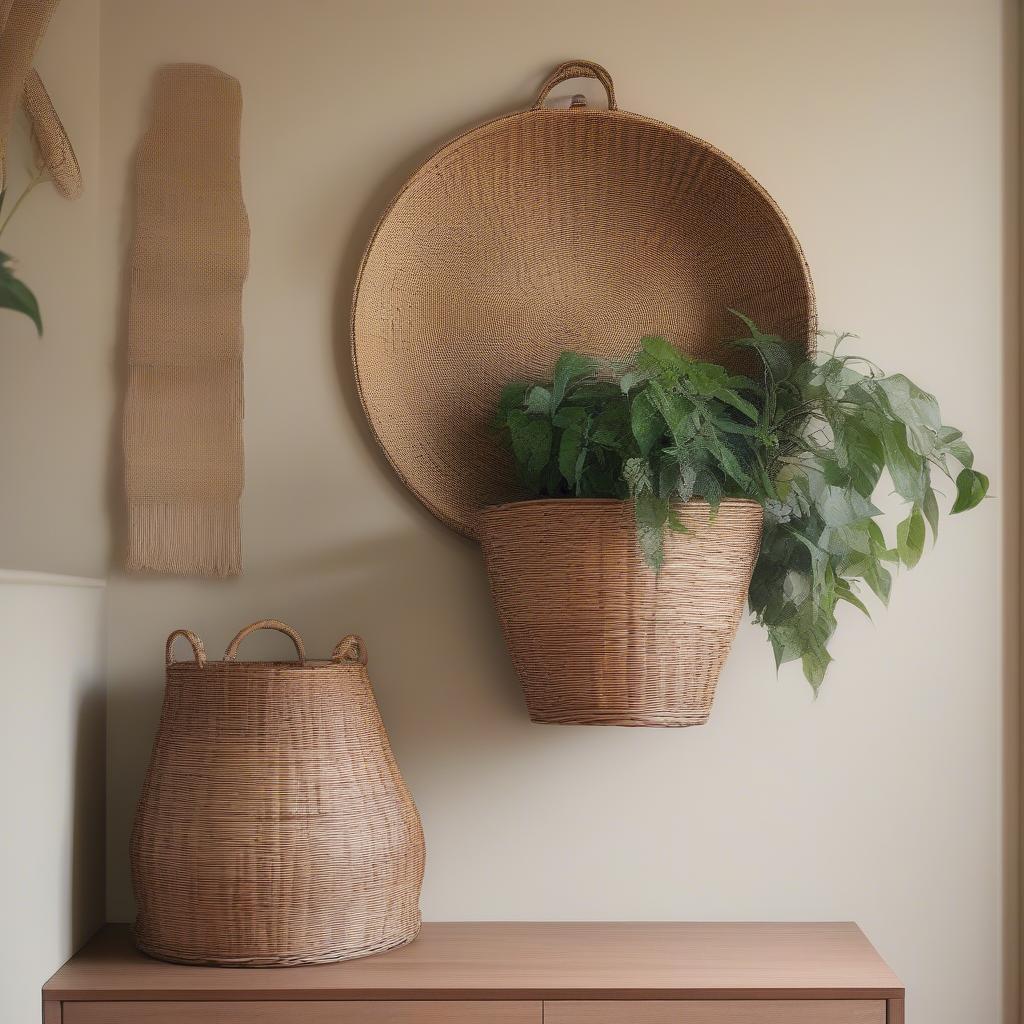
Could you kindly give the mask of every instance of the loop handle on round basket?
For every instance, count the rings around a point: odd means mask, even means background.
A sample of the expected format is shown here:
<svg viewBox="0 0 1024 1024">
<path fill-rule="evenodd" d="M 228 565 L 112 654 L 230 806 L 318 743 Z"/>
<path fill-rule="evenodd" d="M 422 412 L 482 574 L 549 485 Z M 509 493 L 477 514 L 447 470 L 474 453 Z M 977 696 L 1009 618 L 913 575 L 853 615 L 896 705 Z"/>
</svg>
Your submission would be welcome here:
<svg viewBox="0 0 1024 1024">
<path fill-rule="evenodd" d="M 167 639 L 165 649 L 165 661 L 168 666 L 174 664 L 173 647 L 174 641 L 179 637 L 183 637 L 188 640 L 194 655 L 196 664 L 201 668 L 205 665 L 207 659 L 203 643 L 197 635 L 187 629 L 177 629 L 170 633 Z"/>
<path fill-rule="evenodd" d="M 331 659 L 333 662 L 359 664 L 365 667 L 368 661 L 368 656 L 365 643 L 359 635 L 349 634 L 337 643 L 333 651 Z"/>
<path fill-rule="evenodd" d="M 279 620 L 269 619 L 255 622 L 243 628 L 234 638 L 229 645 L 224 656 L 224 661 L 235 661 L 240 644 L 249 634 L 262 629 L 273 629 L 286 635 L 294 642 L 300 666 L 305 663 L 305 652 L 303 643 L 298 633 L 291 627 Z"/>
<path fill-rule="evenodd" d="M 551 91 L 562 82 L 576 78 L 594 78 L 604 86 L 608 99 L 608 110 L 617 110 L 613 81 L 608 71 L 596 63 L 585 60 L 572 60 L 559 65 L 546 79 L 533 106 L 534 110 L 541 109 Z"/>
</svg>

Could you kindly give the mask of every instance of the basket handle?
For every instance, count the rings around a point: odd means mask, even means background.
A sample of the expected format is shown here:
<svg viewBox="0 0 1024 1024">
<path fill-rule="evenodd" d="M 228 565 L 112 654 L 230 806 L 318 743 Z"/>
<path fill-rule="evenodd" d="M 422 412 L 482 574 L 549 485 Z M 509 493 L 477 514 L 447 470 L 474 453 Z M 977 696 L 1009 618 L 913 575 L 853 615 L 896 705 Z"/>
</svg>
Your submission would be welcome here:
<svg viewBox="0 0 1024 1024">
<path fill-rule="evenodd" d="M 173 647 L 174 641 L 179 637 L 185 637 L 190 644 L 195 658 L 195 662 L 200 668 L 204 667 L 207 659 L 203 642 L 195 633 L 185 629 L 177 629 L 170 633 L 167 639 L 165 649 L 165 659 L 167 667 L 174 664 Z"/>
<path fill-rule="evenodd" d="M 249 634 L 262 629 L 271 629 L 283 633 L 294 642 L 300 666 L 305 664 L 305 652 L 303 643 L 298 633 L 291 627 L 279 620 L 273 619 L 268 619 L 255 622 L 241 629 L 228 646 L 224 656 L 224 661 L 235 661 L 240 644 Z"/>
<path fill-rule="evenodd" d="M 613 82 L 609 72 L 601 66 L 593 62 L 585 60 L 571 60 L 560 65 L 547 77 L 533 106 L 534 110 L 541 109 L 551 91 L 562 82 L 576 78 L 593 78 L 599 81 L 605 89 L 608 99 L 608 109 L 614 111 L 617 107 Z"/>
<path fill-rule="evenodd" d="M 367 649 L 365 643 L 361 637 L 355 634 L 349 634 L 339 641 L 332 652 L 331 661 L 338 663 L 346 663 L 359 664 L 365 667 L 368 661 Z"/>
</svg>

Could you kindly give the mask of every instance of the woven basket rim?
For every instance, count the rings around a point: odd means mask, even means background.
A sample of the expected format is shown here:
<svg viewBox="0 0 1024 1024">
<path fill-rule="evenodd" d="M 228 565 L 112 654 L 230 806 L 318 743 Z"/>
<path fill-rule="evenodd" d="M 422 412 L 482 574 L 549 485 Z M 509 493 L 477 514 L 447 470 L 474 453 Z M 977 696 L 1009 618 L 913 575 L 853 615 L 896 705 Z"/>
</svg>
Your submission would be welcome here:
<svg viewBox="0 0 1024 1024">
<path fill-rule="evenodd" d="M 211 668 L 221 669 L 246 669 L 256 665 L 264 668 L 303 671 L 311 670 L 366 669 L 366 666 L 353 661 L 336 661 L 321 659 L 309 659 L 304 662 L 283 660 L 223 660 L 208 659 L 203 665 L 199 665 L 194 659 L 177 660 L 166 666 L 167 669 L 176 669 L 187 668 L 205 672 Z"/>
<path fill-rule="evenodd" d="M 514 510 L 519 508 L 543 506 L 548 507 L 553 506 L 598 508 L 602 506 L 618 509 L 624 506 L 632 504 L 632 499 L 569 497 L 540 497 L 542 498 L 525 499 L 486 506 L 481 511 L 481 516 L 493 512 Z M 719 506 L 736 506 L 749 505 L 760 509 L 763 505 L 755 499 L 730 497 L 721 499 Z M 691 499 L 685 502 L 679 501 L 670 502 L 675 506 L 705 506 L 710 507 L 710 503 L 703 499 Z"/>
<path fill-rule="evenodd" d="M 479 540 L 478 534 L 471 523 L 446 506 L 437 494 L 412 480 L 401 455 L 391 451 L 378 429 L 368 397 L 369 380 L 360 369 L 357 338 L 360 302 L 365 272 L 379 234 L 399 203 L 437 161 L 464 146 L 472 136 L 530 117 L 571 123 L 582 118 L 602 120 L 639 122 L 676 136 L 693 145 L 702 148 L 711 158 L 722 161 L 744 179 L 773 213 L 784 230 L 800 268 L 807 297 L 808 318 L 805 337 L 798 339 L 808 354 L 813 350 L 817 329 L 817 302 L 807 257 L 792 225 L 778 203 L 761 183 L 738 161 L 705 139 L 660 120 L 625 110 L 586 106 L 578 108 L 529 107 L 475 124 L 446 141 L 433 150 L 412 173 L 380 215 L 364 249 L 355 281 L 349 316 L 350 354 L 356 391 L 376 445 L 405 487 L 443 524 L 469 538 Z"/>
</svg>

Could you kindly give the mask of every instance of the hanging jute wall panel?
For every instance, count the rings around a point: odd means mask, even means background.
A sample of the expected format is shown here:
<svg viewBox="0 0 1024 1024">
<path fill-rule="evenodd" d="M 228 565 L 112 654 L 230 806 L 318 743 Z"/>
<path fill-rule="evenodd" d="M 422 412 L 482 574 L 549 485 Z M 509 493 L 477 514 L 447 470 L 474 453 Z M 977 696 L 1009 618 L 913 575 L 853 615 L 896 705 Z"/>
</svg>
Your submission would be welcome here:
<svg viewBox="0 0 1024 1024">
<path fill-rule="evenodd" d="M 186 575 L 235 575 L 241 572 L 239 504 L 243 483 L 243 402 L 241 296 L 249 259 L 249 228 L 240 186 L 239 151 L 241 93 L 238 81 L 210 66 L 173 64 L 158 71 L 151 124 L 140 144 L 136 166 L 134 235 L 130 255 L 128 334 L 129 367 L 124 432 L 129 528 L 128 568 Z"/>
</svg>

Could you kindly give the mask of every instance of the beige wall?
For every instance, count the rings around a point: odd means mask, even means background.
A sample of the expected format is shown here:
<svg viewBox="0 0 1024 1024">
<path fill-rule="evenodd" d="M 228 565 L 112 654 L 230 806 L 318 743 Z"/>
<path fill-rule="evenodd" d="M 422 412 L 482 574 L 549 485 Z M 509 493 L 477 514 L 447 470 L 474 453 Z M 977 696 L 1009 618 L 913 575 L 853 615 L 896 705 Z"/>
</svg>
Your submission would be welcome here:
<svg viewBox="0 0 1024 1024">
<path fill-rule="evenodd" d="M 62 199 L 49 184 L 36 187 L 0 239 L 0 248 L 18 259 L 21 275 L 39 298 L 46 333 L 40 341 L 29 319 L 4 311 L 0 315 L 0 542 L 0 567 L 105 576 L 108 564 L 108 456 L 114 388 L 108 330 L 98 317 L 96 247 L 100 190 L 99 145 L 99 46 L 100 0 L 68 0 L 58 8 L 35 61 L 76 150 L 86 187 L 83 196 L 73 203 Z M 9 189 L 4 209 L 8 211 L 28 177 L 30 146 L 26 124 L 22 118 L 12 134 Z"/>
<path fill-rule="evenodd" d="M 0 624 L 0 776 L 4 781 L 4 822 L 0 833 L 0 1021 L 38 1021 L 41 984 L 105 919 L 104 819 L 106 743 L 104 585 L 102 580 L 9 571 L 27 569 L 107 575 L 107 449 L 112 397 L 111 354 L 98 317 L 96 248 L 99 202 L 99 0 L 72 0 L 58 10 L 35 60 L 77 150 L 86 184 L 85 197 L 72 204 L 60 199 L 48 184 L 35 189 L 0 240 L 0 248 L 14 255 L 41 304 L 46 334 L 40 341 L 28 320 L 5 311 L 0 314 Z M 28 177 L 30 149 L 25 123 L 19 123 L 11 141 L 8 210 Z"/>
<path fill-rule="evenodd" d="M 246 576 L 229 583 L 113 578 L 110 586 L 109 911 L 117 919 L 132 914 L 125 844 L 160 705 L 162 639 L 172 627 L 191 626 L 217 651 L 245 621 L 276 614 L 300 628 L 315 653 L 352 629 L 368 637 L 372 674 L 397 753 L 423 814 L 429 852 L 423 907 L 426 918 L 855 918 L 909 984 L 912 1019 L 938 1024 L 997 1020 L 1002 972 L 1003 639 L 1000 618 L 1003 525 L 1011 511 L 1000 470 L 1003 453 L 1003 14 L 998 0 L 783 1 L 432 3 L 324 0 L 104 0 L 101 29 L 101 103 L 91 106 L 88 89 L 57 98 L 65 115 L 101 116 L 102 176 L 88 174 L 96 215 L 95 265 L 79 251 L 92 222 L 53 222 L 53 251 L 32 251 L 25 277 L 45 258 L 67 270 L 38 285 L 52 325 L 43 348 L 25 335 L 2 347 L 6 479 L 2 563 L 82 571 L 104 556 L 108 528 L 105 449 L 117 411 L 109 398 L 118 349 L 128 173 L 153 71 L 164 60 L 209 61 L 240 78 L 244 92 L 243 183 L 254 236 L 246 300 L 247 486 L 243 505 Z M 371 445 L 353 391 L 346 343 L 348 306 L 358 257 L 381 208 L 429 150 L 472 123 L 529 102 L 544 72 L 569 55 L 598 59 L 615 75 L 621 104 L 703 135 L 742 161 L 779 201 L 806 247 L 825 325 L 859 330 L 862 350 L 940 394 L 947 419 L 967 430 L 997 496 L 969 518 L 945 522 L 941 547 L 898 584 L 891 609 L 872 624 L 846 616 L 830 680 L 816 703 L 795 670 L 776 678 L 764 636 L 745 625 L 725 672 L 711 725 L 690 731 L 553 729 L 528 724 L 490 607 L 477 548 L 441 527 L 401 488 Z M 90 318 L 92 273 L 98 281 L 99 330 Z M 83 18 L 80 0 L 66 0 L 60 19 Z"/>
<path fill-rule="evenodd" d="M 38 1021 L 41 984 L 105 921 L 103 829 L 105 794 L 104 584 L 102 580 L 0 570 L 0 642 L 3 652 L 3 686 L 0 690 L 0 775 L 4 780 L 4 827 L 0 850 L 0 904 L 4 926 L 0 930 L 0 1021 L 10 1024 Z"/>
</svg>

